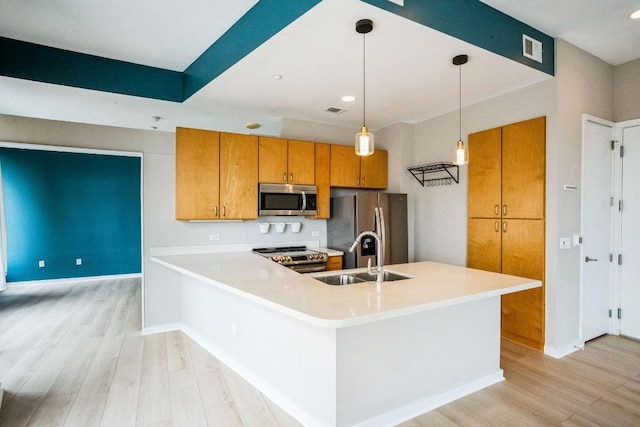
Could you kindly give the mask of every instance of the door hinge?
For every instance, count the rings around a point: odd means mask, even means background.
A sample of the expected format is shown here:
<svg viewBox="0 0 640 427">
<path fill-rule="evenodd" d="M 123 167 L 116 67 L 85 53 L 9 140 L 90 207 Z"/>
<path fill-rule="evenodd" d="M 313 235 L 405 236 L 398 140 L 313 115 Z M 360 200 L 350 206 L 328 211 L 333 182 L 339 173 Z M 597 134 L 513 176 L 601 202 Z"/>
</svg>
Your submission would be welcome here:
<svg viewBox="0 0 640 427">
<path fill-rule="evenodd" d="M 624 211 L 623 210 L 623 200 L 621 200 L 623 199 L 619 200 L 618 207 L 620 212 Z"/>
<path fill-rule="evenodd" d="M 614 254 L 610 253 L 610 262 L 613 262 L 613 255 Z"/>
<path fill-rule="evenodd" d="M 610 200 L 610 206 L 613 207 L 614 205 L 614 197 L 611 197 Z"/>
<path fill-rule="evenodd" d="M 617 141 L 613 140 L 611 142 L 611 150 L 614 150 L 615 148 L 615 142 Z"/>
<path fill-rule="evenodd" d="M 624 156 L 624 146 L 621 146 L 620 149 L 620 157 L 623 158 Z"/>
<path fill-rule="evenodd" d="M 612 318 L 612 311 L 610 308 L 608 312 L 608 317 L 611 318 Z"/>
<path fill-rule="evenodd" d="M 621 308 L 618 308 L 617 313 L 617 318 L 620 319 L 621 319 Z"/>
<path fill-rule="evenodd" d="M 622 265 L 622 256 L 620 253 L 618 256 L 618 265 Z"/>
</svg>

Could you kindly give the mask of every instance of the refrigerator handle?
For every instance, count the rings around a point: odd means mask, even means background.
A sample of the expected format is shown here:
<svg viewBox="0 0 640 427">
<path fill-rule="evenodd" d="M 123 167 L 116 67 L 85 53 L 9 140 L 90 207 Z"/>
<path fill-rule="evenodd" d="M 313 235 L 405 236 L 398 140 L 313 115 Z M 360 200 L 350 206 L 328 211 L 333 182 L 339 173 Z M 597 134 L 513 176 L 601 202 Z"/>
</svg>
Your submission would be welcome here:
<svg viewBox="0 0 640 427">
<path fill-rule="evenodd" d="M 386 242 L 386 234 L 384 218 L 383 209 L 379 207 L 374 207 L 376 230 L 380 237 L 381 243 L 381 249 L 380 247 L 381 255 L 381 259 L 384 260 L 385 258 L 385 253 L 384 253 Z"/>
</svg>

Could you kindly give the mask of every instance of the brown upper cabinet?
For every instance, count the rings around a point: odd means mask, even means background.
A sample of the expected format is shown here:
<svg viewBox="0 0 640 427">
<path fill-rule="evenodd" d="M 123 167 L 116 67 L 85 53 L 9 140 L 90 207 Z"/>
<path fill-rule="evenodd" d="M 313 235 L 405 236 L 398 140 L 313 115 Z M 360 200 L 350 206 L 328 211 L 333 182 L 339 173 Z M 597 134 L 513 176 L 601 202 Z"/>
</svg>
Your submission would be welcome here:
<svg viewBox="0 0 640 427">
<path fill-rule="evenodd" d="M 545 195 L 545 167 L 546 125 L 545 116 L 469 135 L 469 149 L 474 158 L 469 161 L 468 218 L 505 218 L 544 219 Z"/>
<path fill-rule="evenodd" d="M 258 217 L 257 195 L 258 183 L 258 137 L 213 131 L 183 128 L 176 128 L 176 219 L 189 220 L 240 219 L 254 219 Z"/>
<path fill-rule="evenodd" d="M 388 152 L 384 150 L 375 150 L 374 155 L 362 157 L 355 154 L 355 149 L 351 146 L 337 145 L 331 145 L 331 176 L 330 183 L 331 187 L 354 188 L 386 189 L 388 185 Z"/>
<path fill-rule="evenodd" d="M 330 172 L 331 168 L 330 163 L 330 157 L 331 145 L 324 143 L 315 143 L 315 166 L 317 194 L 317 214 L 315 218 L 320 219 L 328 219 L 330 216 Z"/>
<path fill-rule="evenodd" d="M 266 137 L 259 137 L 259 182 L 270 183 L 279 183 L 309 185 L 315 185 L 315 143 L 313 142 L 290 140 Z"/>
</svg>

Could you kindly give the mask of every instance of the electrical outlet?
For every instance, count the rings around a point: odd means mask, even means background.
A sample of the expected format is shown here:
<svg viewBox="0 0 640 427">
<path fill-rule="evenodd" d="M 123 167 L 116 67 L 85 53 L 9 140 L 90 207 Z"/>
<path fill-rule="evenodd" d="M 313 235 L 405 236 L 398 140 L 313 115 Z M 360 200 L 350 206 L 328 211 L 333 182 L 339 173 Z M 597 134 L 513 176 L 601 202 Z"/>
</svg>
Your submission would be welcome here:
<svg viewBox="0 0 640 427">
<path fill-rule="evenodd" d="M 220 235 L 214 234 L 213 234 L 209 236 L 210 240 L 213 241 L 219 241 L 220 239 Z"/>
<path fill-rule="evenodd" d="M 44 260 L 40 260 L 38 263 L 39 268 L 44 268 L 45 266 L 45 262 Z"/>
<path fill-rule="evenodd" d="M 320 233 L 319 231 L 312 231 L 311 234 L 312 237 L 319 237 Z"/>
<path fill-rule="evenodd" d="M 571 247 L 571 238 L 566 237 L 564 238 L 560 238 L 560 249 L 570 249 Z"/>
<path fill-rule="evenodd" d="M 75 260 L 77 266 L 83 265 L 82 264 L 82 260 L 81 258 L 77 258 L 76 261 Z"/>
</svg>

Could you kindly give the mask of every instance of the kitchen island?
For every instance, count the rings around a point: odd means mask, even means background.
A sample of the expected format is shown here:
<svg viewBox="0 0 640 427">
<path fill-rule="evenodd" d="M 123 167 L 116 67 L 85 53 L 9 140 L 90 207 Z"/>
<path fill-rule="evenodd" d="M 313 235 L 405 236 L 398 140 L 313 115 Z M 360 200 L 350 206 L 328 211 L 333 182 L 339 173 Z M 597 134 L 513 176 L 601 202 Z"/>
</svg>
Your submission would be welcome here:
<svg viewBox="0 0 640 427">
<path fill-rule="evenodd" d="M 301 275 L 255 254 L 244 252 L 153 256 L 152 260 L 181 274 L 181 300 L 172 302 L 181 306 L 182 319 L 178 327 L 306 426 L 394 425 L 504 379 L 500 367 L 500 295 L 541 286 L 539 281 L 430 262 L 393 265 L 384 268 L 411 278 L 380 284 L 369 282 L 340 286 L 331 286 L 314 279 L 312 275 Z"/>
</svg>

